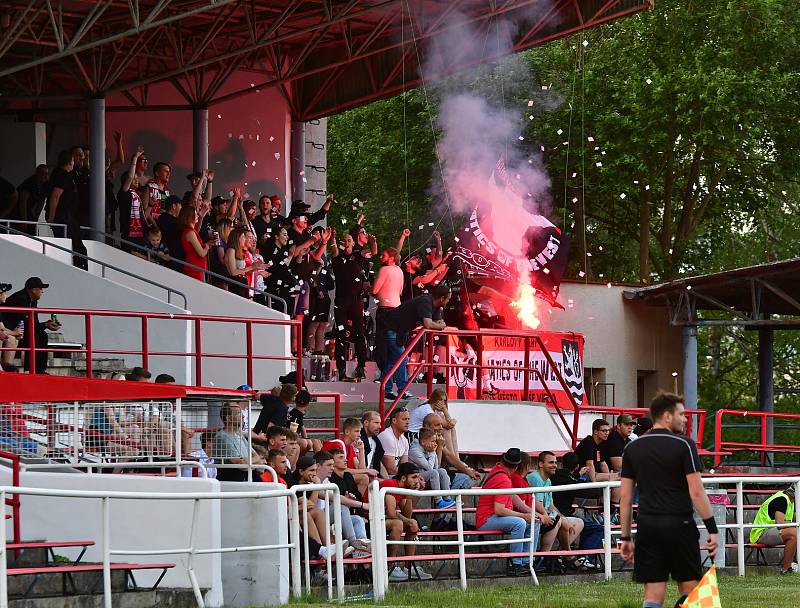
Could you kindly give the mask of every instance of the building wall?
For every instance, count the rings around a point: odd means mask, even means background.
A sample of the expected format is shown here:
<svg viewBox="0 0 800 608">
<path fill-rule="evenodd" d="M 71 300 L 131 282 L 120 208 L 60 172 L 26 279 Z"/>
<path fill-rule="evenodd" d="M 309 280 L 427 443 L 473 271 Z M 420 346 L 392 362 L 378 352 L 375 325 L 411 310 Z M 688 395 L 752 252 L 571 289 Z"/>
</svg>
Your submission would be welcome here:
<svg viewBox="0 0 800 608">
<path fill-rule="evenodd" d="M 682 341 L 680 327 L 670 327 L 666 308 L 652 307 L 625 300 L 622 295 L 629 287 L 566 282 L 561 285 L 560 301 L 566 310 L 553 309 L 549 313 L 545 304 L 540 307 L 542 329 L 558 331 L 574 331 L 585 336 L 584 369 L 605 370 L 599 377 L 602 382 L 613 383 L 615 391 L 614 405 L 624 407 L 645 406 L 637 400 L 637 371 L 653 372 L 645 382 L 647 393 L 656 387 L 673 390 L 675 379 L 671 374 L 682 370 Z M 644 399 L 648 401 L 652 394 L 645 394 Z M 681 381 L 680 374 L 677 378 L 680 391 Z M 607 404 L 611 405 L 610 390 Z"/>
<path fill-rule="evenodd" d="M 10 182 L 16 187 L 25 179 L 34 173 L 36 165 L 46 163 L 45 136 L 45 123 L 20 122 L 4 117 L 0 122 L 0 177 Z"/>
</svg>

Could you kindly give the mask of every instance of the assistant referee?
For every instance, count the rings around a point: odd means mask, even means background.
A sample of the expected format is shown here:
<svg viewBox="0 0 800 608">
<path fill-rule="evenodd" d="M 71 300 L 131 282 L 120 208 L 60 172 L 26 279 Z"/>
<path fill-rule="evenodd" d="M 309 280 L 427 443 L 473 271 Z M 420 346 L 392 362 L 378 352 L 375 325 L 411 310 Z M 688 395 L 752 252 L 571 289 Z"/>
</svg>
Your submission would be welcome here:
<svg viewBox="0 0 800 608">
<path fill-rule="evenodd" d="M 621 557 L 627 561 L 634 557 L 634 579 L 645 584 L 643 608 L 662 608 L 670 575 L 677 582 L 681 595 L 689 594 L 702 576 L 699 533 L 694 521 L 693 510 L 697 511 L 709 532 L 708 541 L 703 547 L 713 559 L 718 545 L 717 528 L 708 499 L 701 481 L 702 466 L 694 442 L 685 436 L 686 420 L 683 398 L 674 394 L 660 392 L 652 401 L 649 412 L 654 425 L 651 430 L 626 446 L 623 454 L 621 478 Z M 639 487 L 639 507 L 635 547 L 631 536 L 632 502 L 635 486 Z"/>
</svg>

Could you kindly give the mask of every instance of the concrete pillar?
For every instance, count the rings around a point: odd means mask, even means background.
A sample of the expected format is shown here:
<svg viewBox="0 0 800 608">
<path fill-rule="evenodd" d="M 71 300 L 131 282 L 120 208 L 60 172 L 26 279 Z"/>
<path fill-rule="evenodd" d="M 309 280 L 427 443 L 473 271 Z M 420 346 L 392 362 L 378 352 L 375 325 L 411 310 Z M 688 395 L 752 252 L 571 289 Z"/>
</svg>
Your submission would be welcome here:
<svg viewBox="0 0 800 608">
<path fill-rule="evenodd" d="M 686 409 L 696 409 L 698 404 L 697 375 L 697 327 L 688 325 L 682 327 L 683 347 L 683 362 L 682 379 L 684 403 Z M 696 423 L 692 428 L 692 439 L 698 440 Z"/>
<path fill-rule="evenodd" d="M 774 412 L 774 384 L 773 363 L 774 341 L 774 330 L 770 328 L 759 328 L 758 332 L 759 338 L 758 364 L 759 368 L 758 401 L 760 410 L 764 412 Z M 774 428 L 772 419 L 768 419 L 766 427 L 766 443 L 770 444 L 774 443 Z M 772 454 L 767 454 L 766 464 L 770 464 L 772 460 Z"/>
<path fill-rule="evenodd" d="M 193 121 L 193 171 L 200 172 L 209 168 L 209 162 L 208 153 L 209 149 L 208 126 L 208 109 L 204 107 L 196 107 L 192 109 Z"/>
<path fill-rule="evenodd" d="M 103 240 L 101 233 L 105 232 L 105 163 L 106 159 L 105 136 L 105 97 L 90 98 L 88 103 L 89 115 L 90 178 L 89 183 L 90 217 L 90 227 L 99 234 L 93 234 L 91 238 L 98 240 Z"/>
<path fill-rule="evenodd" d="M 305 184 L 303 180 L 305 169 L 305 123 L 301 122 L 293 121 L 291 129 L 291 159 L 290 163 L 291 177 L 291 201 L 298 200 L 305 201 Z"/>
</svg>

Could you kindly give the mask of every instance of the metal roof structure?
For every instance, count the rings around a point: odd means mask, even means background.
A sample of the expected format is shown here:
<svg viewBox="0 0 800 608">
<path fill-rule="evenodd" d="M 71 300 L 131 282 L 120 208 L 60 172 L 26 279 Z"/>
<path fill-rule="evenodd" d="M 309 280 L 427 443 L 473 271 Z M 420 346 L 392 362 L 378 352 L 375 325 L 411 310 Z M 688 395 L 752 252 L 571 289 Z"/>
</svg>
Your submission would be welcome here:
<svg viewBox="0 0 800 608">
<path fill-rule="evenodd" d="M 19 114 L 85 108 L 86 99 L 119 92 L 126 101 L 108 106 L 108 111 L 206 107 L 266 87 L 279 86 L 296 120 L 307 121 L 383 98 L 420 85 L 419 64 L 425 64 L 428 42 L 467 22 L 475 36 L 475 47 L 485 51 L 447 66 L 453 72 L 498 58 L 484 40 L 494 32 L 498 21 L 509 20 L 519 27 L 507 52 L 519 51 L 653 7 L 651 0 L 12 0 L 0 3 L 0 111 Z M 148 96 L 150 84 L 168 81 L 183 100 L 174 106 L 156 106 Z M 246 72 L 252 80 L 250 87 L 235 89 L 230 76 Z"/>
<path fill-rule="evenodd" d="M 667 306 L 670 310 L 670 321 L 676 325 L 740 325 L 752 327 L 800 327 L 800 319 L 770 319 L 772 315 L 800 317 L 800 257 L 792 259 L 675 280 L 651 286 L 625 291 L 625 299 L 640 301 L 650 305 Z M 703 319 L 698 316 L 698 312 L 704 310 L 723 311 L 731 314 L 736 320 Z"/>
</svg>

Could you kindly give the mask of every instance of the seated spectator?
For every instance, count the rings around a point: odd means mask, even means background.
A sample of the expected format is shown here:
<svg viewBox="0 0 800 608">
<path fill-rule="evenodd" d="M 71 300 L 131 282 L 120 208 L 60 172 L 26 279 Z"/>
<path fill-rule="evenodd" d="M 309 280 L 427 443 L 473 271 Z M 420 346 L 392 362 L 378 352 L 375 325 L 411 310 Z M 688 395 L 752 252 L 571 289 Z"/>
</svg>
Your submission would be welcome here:
<svg viewBox="0 0 800 608">
<path fill-rule="evenodd" d="M 383 466 L 388 476 L 392 476 L 396 474 L 399 465 L 408 461 L 409 445 L 408 439 L 405 437 L 405 433 L 408 429 L 409 419 L 409 414 L 407 408 L 401 407 L 393 410 L 389 417 L 389 425 L 377 438 L 381 443 L 384 453 L 382 461 Z"/>
<path fill-rule="evenodd" d="M 617 473 L 621 472 L 622 462 L 622 457 L 625 446 L 632 440 L 631 435 L 636 424 L 630 414 L 621 414 L 617 416 L 615 428 L 609 434 L 605 444 L 606 452 L 606 462 L 610 470 Z"/>
<path fill-rule="evenodd" d="M 569 550 L 573 542 L 579 538 L 584 526 L 583 519 L 567 516 L 559 512 L 555 505 L 552 491 L 536 493 L 538 517 L 542 520 L 541 541 L 540 551 L 551 551 L 556 536 L 562 550 Z M 537 461 L 537 469 L 527 476 L 527 480 L 531 487 L 551 487 L 551 478 L 557 471 L 557 459 L 551 451 L 542 451 L 539 455 Z M 583 558 L 579 561 L 574 557 L 567 557 L 563 561 L 568 568 L 574 569 L 583 569 L 585 566 Z M 555 525 L 549 524 L 546 517 L 550 517 Z"/>
<path fill-rule="evenodd" d="M 175 379 L 171 374 L 162 373 L 157 376 L 154 381 L 155 384 L 177 384 Z"/>
<path fill-rule="evenodd" d="M 93 408 L 87 428 L 87 432 L 84 438 L 85 447 L 90 450 L 103 452 L 115 457 L 132 458 L 138 454 L 141 443 L 141 429 L 137 424 L 129 423 L 121 408 L 110 404 Z"/>
<path fill-rule="evenodd" d="M 216 468 L 210 466 L 215 462 L 207 455 L 213 448 L 214 432 L 205 432 L 200 435 L 200 447 L 193 449 L 192 442 L 196 432 L 192 429 L 187 427 L 181 427 L 181 434 L 182 450 L 186 456 L 181 458 L 184 460 L 196 460 L 205 466 L 208 478 L 216 478 Z M 181 477 L 202 477 L 197 468 L 187 466 L 181 468 Z"/>
<path fill-rule="evenodd" d="M 288 442 L 288 436 L 289 430 L 283 427 L 271 426 L 265 434 L 268 449 L 286 449 Z"/>
<path fill-rule="evenodd" d="M 255 425 L 252 429 L 257 433 L 263 433 L 273 426 L 288 428 L 288 413 L 298 391 L 296 385 L 287 383 L 280 386 L 279 396 L 268 393 L 259 393 L 259 400 L 262 407 Z"/>
<path fill-rule="evenodd" d="M 440 414 L 443 423 L 442 434 L 445 438 L 447 447 L 452 451 L 458 453 L 458 447 L 457 436 L 455 430 L 456 420 L 450 417 L 448 408 L 446 388 L 436 388 L 431 394 L 428 401 L 411 410 L 411 414 L 409 426 L 409 434 L 410 440 L 413 440 L 414 434 L 418 433 L 423 424 L 425 417 L 432 412 L 436 412 Z"/>
<path fill-rule="evenodd" d="M 285 451 L 286 451 L 290 469 L 293 469 L 300 456 L 299 437 L 297 434 L 285 428 L 286 446 Z"/>
<path fill-rule="evenodd" d="M 409 448 L 409 461 L 416 465 L 420 471 L 420 476 L 425 482 L 425 489 L 450 491 L 450 479 L 446 470 L 440 467 L 437 455 L 437 443 L 436 434 L 431 428 L 424 428 L 419 431 L 419 436 Z M 434 502 L 436 509 L 446 509 L 455 505 L 455 500 L 448 496 L 441 496 Z"/>
<path fill-rule="evenodd" d="M 278 482 L 286 487 L 290 487 L 287 480 L 287 474 L 289 471 L 289 465 L 286 452 L 280 449 L 270 449 L 267 454 L 267 464 L 274 469 L 278 477 Z M 267 482 L 273 482 L 271 471 L 264 471 L 261 476 L 262 481 Z"/>
<path fill-rule="evenodd" d="M 131 372 L 125 375 L 125 379 L 130 382 L 147 382 L 151 379 L 152 375 L 150 371 L 141 367 L 136 367 L 132 368 Z"/>
<path fill-rule="evenodd" d="M 2 405 L 0 408 L 0 447 L 15 452 L 24 452 L 28 455 L 39 455 L 39 445 L 35 440 L 30 437 L 26 422 L 21 405 Z"/>
<path fill-rule="evenodd" d="M 793 561 L 796 556 L 797 538 L 797 527 L 773 528 L 759 528 L 751 528 L 749 543 L 760 543 L 770 546 L 784 545 L 781 574 L 799 573 L 798 563 Z M 767 498 L 760 506 L 754 519 L 754 524 L 763 525 L 784 524 L 796 521 L 795 517 L 796 501 L 794 484 L 783 490 L 779 490 Z"/>
<path fill-rule="evenodd" d="M 29 340 L 34 336 L 35 345 L 40 348 L 47 348 L 49 339 L 47 331 L 57 331 L 61 328 L 61 324 L 51 318 L 43 322 L 38 320 L 38 314 L 34 314 L 34 327 L 27 327 L 29 318 L 28 314 L 23 312 L 2 312 L 3 322 L 6 328 L 22 329 L 22 337 L 18 339 L 18 344 L 27 360 L 28 355 L 24 348 L 29 347 Z M 49 284 L 44 283 L 39 277 L 30 277 L 26 281 L 23 289 L 14 293 L 6 299 L 5 306 L 9 307 L 32 308 L 37 308 L 38 304 Z M 48 361 L 48 351 L 37 351 L 35 358 L 35 371 L 39 374 L 46 373 Z M 30 366 L 26 361 L 26 367 Z"/>
<path fill-rule="evenodd" d="M 378 437 L 381 431 L 381 418 L 379 412 L 370 410 L 363 413 L 361 418 L 362 426 L 360 437 L 362 441 L 365 460 L 364 464 L 367 469 L 371 469 L 378 472 L 378 478 L 380 475 L 384 453 L 383 447 Z"/>
<path fill-rule="evenodd" d="M 225 403 L 220 410 L 220 416 L 224 428 L 216 433 L 213 446 L 213 455 L 215 459 L 219 459 L 222 464 L 234 464 L 238 465 L 247 464 L 249 453 L 252 464 L 263 464 L 263 461 L 257 453 L 251 449 L 242 431 L 242 422 L 241 409 L 236 403 Z M 220 468 L 217 477 L 220 481 L 247 481 L 247 468 Z"/>
<path fill-rule="evenodd" d="M 320 544 L 328 545 L 333 543 L 333 539 L 329 532 L 330 528 L 324 511 L 318 507 L 319 491 L 299 491 L 300 524 L 302 528 L 304 524 L 303 510 L 308 513 L 308 536 Z M 317 484 L 321 483 L 320 479 L 317 474 L 318 470 L 318 464 L 312 455 L 304 455 L 297 461 L 296 483 L 291 485 Z"/>
<path fill-rule="evenodd" d="M 450 291 L 448 287 L 441 285 L 434 288 L 432 294 L 423 294 L 405 302 L 386 314 L 385 335 L 387 346 L 387 358 L 385 367 L 382 371 L 382 378 L 387 378 L 385 398 L 394 400 L 397 396 L 391 392 L 392 384 L 397 386 L 398 391 L 403 390 L 408 381 L 406 368 L 407 358 L 403 359 L 392 377 L 388 377 L 388 373 L 404 352 L 409 333 L 420 324 L 426 329 L 441 330 L 445 328 L 445 323 L 441 319 L 442 307 L 446 306 L 450 296 Z"/>
<path fill-rule="evenodd" d="M 529 539 L 531 535 L 531 526 L 534 520 L 533 514 L 515 510 L 512 495 L 479 495 L 476 512 L 476 526 L 478 530 L 501 530 L 517 541 L 509 546 L 509 552 L 523 554 L 529 552 L 529 541 L 522 539 Z M 521 449 L 511 448 L 502 455 L 500 460 L 490 472 L 483 484 L 483 489 L 513 489 L 511 474 L 522 464 Z M 530 562 L 527 555 L 520 555 L 511 559 L 509 574 L 519 576 L 530 574 Z"/>
<path fill-rule="evenodd" d="M 366 531 L 364 516 L 365 510 L 369 510 L 369 504 L 364 502 L 364 497 L 356 482 L 354 477 L 348 470 L 347 457 L 341 449 L 334 447 L 329 452 L 333 457 L 333 471 L 328 480 L 339 488 L 342 511 L 343 533 L 345 537 L 356 550 L 354 557 L 364 557 L 370 554 L 371 548 Z"/>
<path fill-rule="evenodd" d="M 444 433 L 444 419 L 436 412 L 432 412 L 425 417 L 423 424 L 423 428 L 429 428 L 435 432 L 437 437 L 437 457 L 442 466 L 448 469 L 449 473 L 452 477 L 450 484 L 451 489 L 467 489 L 473 487 L 474 483 L 481 480 L 481 474 L 461 461 L 458 453 L 453 451 L 447 447 Z"/>
<path fill-rule="evenodd" d="M 347 470 L 353 477 L 362 495 L 366 490 L 368 484 L 379 476 L 378 470 L 367 467 L 367 457 L 364 442 L 361 436 L 363 424 L 358 418 L 346 418 L 342 426 L 342 441 L 345 447 L 346 453 Z"/>
<path fill-rule="evenodd" d="M 6 327 L 3 323 L 1 314 L 0 317 L 0 347 L 15 349 L 19 345 L 19 341 L 23 338 L 24 332 L 23 327 L 19 324 L 15 327 Z M 0 359 L 2 362 L 2 369 L 8 368 L 10 369 L 14 367 L 13 363 L 15 355 L 15 350 L 3 351 Z M 6 302 L 6 293 L 12 289 L 12 284 L 0 283 L 0 307 Z"/>
<path fill-rule="evenodd" d="M 413 508 L 414 502 L 411 497 L 405 497 L 387 493 L 385 497 L 386 529 L 390 540 L 396 540 L 415 541 L 419 531 L 419 524 L 413 517 Z M 418 489 L 420 484 L 418 468 L 412 463 L 403 461 L 397 468 L 394 478 L 384 480 L 380 482 L 380 487 L 395 487 L 407 489 Z M 430 580 L 432 576 L 416 565 L 408 570 L 400 564 L 396 564 L 389 572 L 389 580 L 393 582 L 404 581 L 410 578 L 416 578 L 420 580 Z M 399 545 L 387 545 L 388 562 L 391 567 L 392 559 L 399 553 Z M 413 544 L 403 545 L 406 556 L 416 555 L 416 548 Z"/>
<path fill-rule="evenodd" d="M 289 411 L 287 418 L 290 430 L 298 434 L 301 454 L 311 451 L 319 451 L 322 445 L 321 441 L 309 439 L 304 424 L 304 420 L 305 412 L 311 401 L 311 395 L 306 389 L 300 389 L 295 396 L 295 407 Z"/>
<path fill-rule="evenodd" d="M 576 446 L 575 451 L 582 465 L 587 467 L 586 476 L 590 482 L 602 481 L 611 481 L 619 479 L 619 474 L 610 472 L 607 462 L 608 458 L 606 441 L 611 430 L 610 426 L 603 418 L 595 420 L 592 425 L 592 434 L 587 436 Z M 611 488 L 611 498 L 614 503 L 619 503 L 620 488 Z"/>
</svg>

